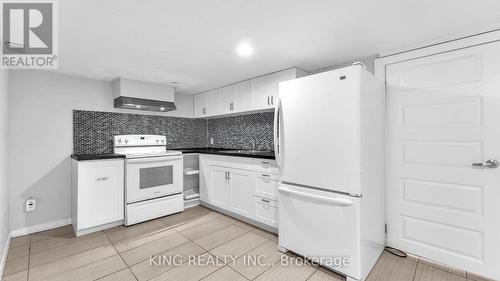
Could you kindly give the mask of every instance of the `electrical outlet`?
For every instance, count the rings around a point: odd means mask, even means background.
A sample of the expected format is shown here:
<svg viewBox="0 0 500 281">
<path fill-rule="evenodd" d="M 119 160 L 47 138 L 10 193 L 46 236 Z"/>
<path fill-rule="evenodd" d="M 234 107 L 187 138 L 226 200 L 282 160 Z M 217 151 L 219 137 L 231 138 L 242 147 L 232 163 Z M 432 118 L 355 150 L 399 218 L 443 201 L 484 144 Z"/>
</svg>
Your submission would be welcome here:
<svg viewBox="0 0 500 281">
<path fill-rule="evenodd" d="M 26 199 L 26 204 L 25 206 L 26 212 L 34 212 L 36 209 L 36 199 L 31 198 L 27 200 Z"/>
<path fill-rule="evenodd" d="M 214 141 L 213 138 L 210 138 L 210 144 L 213 145 L 214 145 Z"/>
</svg>

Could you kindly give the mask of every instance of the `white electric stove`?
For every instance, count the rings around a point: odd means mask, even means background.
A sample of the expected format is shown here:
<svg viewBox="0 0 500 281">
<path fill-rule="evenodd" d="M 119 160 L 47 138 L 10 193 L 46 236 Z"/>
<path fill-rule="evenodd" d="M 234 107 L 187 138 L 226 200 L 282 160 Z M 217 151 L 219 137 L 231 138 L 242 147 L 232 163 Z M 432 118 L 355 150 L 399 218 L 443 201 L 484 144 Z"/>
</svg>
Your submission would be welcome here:
<svg viewBox="0 0 500 281">
<path fill-rule="evenodd" d="M 166 149 L 166 137 L 157 135 L 119 135 L 114 137 L 114 149 L 115 153 L 126 155 L 125 166 L 125 225 L 130 225 L 183 211 L 184 207 L 183 202 L 183 160 L 182 153 L 177 151 L 170 151 Z"/>
</svg>

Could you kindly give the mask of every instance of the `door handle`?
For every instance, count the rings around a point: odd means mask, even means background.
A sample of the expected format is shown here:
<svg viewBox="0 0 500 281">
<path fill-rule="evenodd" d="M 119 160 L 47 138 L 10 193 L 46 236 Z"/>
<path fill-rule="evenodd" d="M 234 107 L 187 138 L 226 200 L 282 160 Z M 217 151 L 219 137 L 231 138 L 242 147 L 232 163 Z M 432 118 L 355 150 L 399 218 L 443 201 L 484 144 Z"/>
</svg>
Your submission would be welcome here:
<svg viewBox="0 0 500 281">
<path fill-rule="evenodd" d="M 475 163 L 472 164 L 473 167 L 480 167 L 493 168 L 497 168 L 499 167 L 499 163 L 498 161 L 493 159 L 490 159 L 485 162 L 481 162 Z"/>
<path fill-rule="evenodd" d="M 270 104 L 270 98 L 268 95 L 267 100 L 268 107 Z"/>
</svg>

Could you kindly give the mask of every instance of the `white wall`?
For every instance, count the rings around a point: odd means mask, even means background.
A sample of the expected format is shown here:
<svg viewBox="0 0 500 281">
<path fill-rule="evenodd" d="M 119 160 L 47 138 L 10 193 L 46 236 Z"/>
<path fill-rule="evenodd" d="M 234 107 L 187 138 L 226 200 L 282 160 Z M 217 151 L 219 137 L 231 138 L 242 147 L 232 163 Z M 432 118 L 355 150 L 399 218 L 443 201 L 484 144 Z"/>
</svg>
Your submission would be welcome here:
<svg viewBox="0 0 500 281">
<path fill-rule="evenodd" d="M 7 71 L 3 70 L 0 70 L 0 275 L 2 274 L 4 257 L 7 253 L 4 250 L 7 243 L 8 235 L 10 231 L 9 222 L 9 206 L 8 183 L 8 169 L 7 165 L 8 161 L 8 98 L 7 90 L 8 88 L 7 81 Z"/>
<path fill-rule="evenodd" d="M 176 95 L 175 99 L 178 110 L 166 113 L 154 113 L 117 109 L 113 108 L 113 98 L 112 83 L 43 71 L 34 71 L 21 70 L 9 72 L 9 140 L 10 204 L 10 223 L 13 230 L 66 219 L 71 216 L 70 201 L 70 162 L 69 157 L 73 150 L 72 143 L 72 109 L 106 111 L 191 117 L 193 116 L 193 96 Z M 38 210 L 32 213 L 25 213 L 24 208 L 24 201 L 31 196 L 38 199 Z"/>
</svg>

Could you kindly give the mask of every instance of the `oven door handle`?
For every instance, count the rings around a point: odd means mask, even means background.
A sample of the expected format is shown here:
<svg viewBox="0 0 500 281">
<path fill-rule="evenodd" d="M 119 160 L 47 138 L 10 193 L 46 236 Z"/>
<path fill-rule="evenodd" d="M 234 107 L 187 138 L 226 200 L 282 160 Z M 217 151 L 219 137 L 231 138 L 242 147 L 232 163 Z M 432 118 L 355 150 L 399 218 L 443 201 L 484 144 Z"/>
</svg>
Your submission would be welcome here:
<svg viewBox="0 0 500 281">
<path fill-rule="evenodd" d="M 176 156 L 158 157 L 138 158 L 126 159 L 127 163 L 135 163 L 133 164 L 140 163 L 150 163 L 154 162 L 169 161 L 180 160 L 184 157 L 181 155 L 180 156 Z"/>
</svg>

